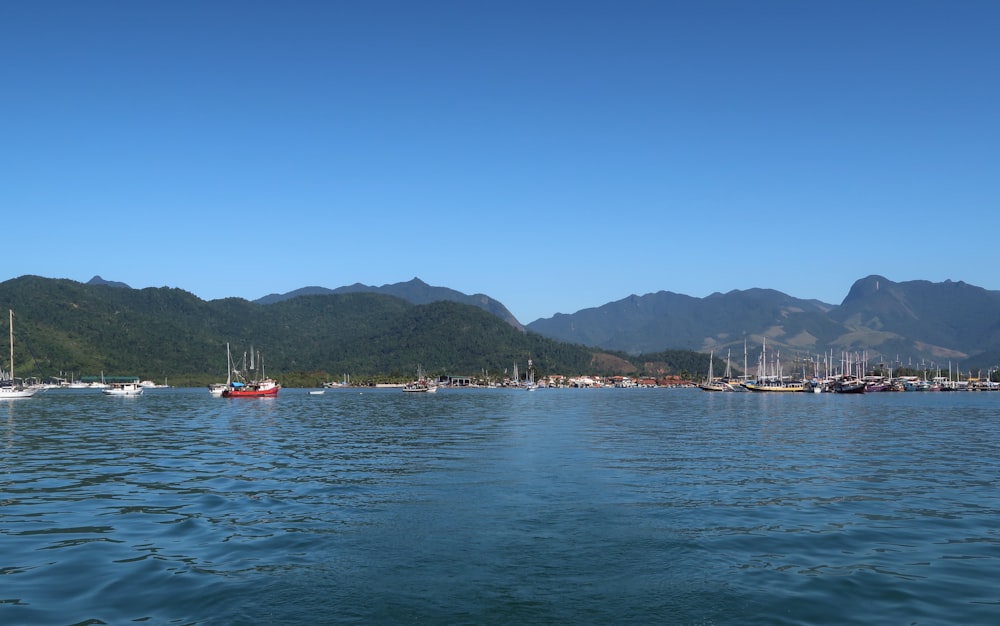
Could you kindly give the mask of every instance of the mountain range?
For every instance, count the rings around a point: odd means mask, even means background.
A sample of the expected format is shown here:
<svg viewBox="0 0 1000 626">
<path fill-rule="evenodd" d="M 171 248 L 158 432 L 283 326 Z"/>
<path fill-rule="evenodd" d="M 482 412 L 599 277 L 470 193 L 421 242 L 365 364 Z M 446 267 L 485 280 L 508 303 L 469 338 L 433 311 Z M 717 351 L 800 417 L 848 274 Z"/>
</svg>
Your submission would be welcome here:
<svg viewBox="0 0 1000 626">
<path fill-rule="evenodd" d="M 53 322 L 37 333 L 51 339 L 76 362 L 97 366 L 96 346 L 142 347 L 144 360 L 165 359 L 159 346 L 175 343 L 173 361 L 164 360 L 162 371 L 197 361 L 202 369 L 218 355 L 201 353 L 199 346 L 233 335 L 249 341 L 264 336 L 279 346 L 276 358 L 288 367 L 332 365 L 346 369 L 389 367 L 418 358 L 428 367 L 428 360 L 447 360 L 454 367 L 493 367 L 482 353 L 502 354 L 503 365 L 541 340 L 587 349 L 555 363 L 585 363 L 585 355 L 600 351 L 626 356 L 655 354 L 668 350 L 726 353 L 742 364 L 741 350 L 757 355 L 763 342 L 786 357 L 831 354 L 836 361 L 843 353 L 865 354 L 869 360 L 916 367 L 927 365 L 990 368 L 1000 361 L 1000 293 L 962 282 L 894 281 L 873 274 L 855 282 L 840 305 L 800 298 L 762 287 L 714 294 L 701 298 L 665 291 L 630 297 L 596 307 L 521 324 L 501 302 L 481 293 L 472 295 L 414 280 L 377 287 L 358 284 L 337 288 L 307 287 L 283 294 L 271 294 L 253 302 L 234 297 L 206 302 L 180 289 L 131 289 L 128 285 L 96 276 L 86 285 L 61 279 L 26 277 L 0 283 L 0 301 L 18 311 L 28 303 L 30 323 Z M 334 360 L 313 346 L 326 342 L 348 347 L 349 355 Z M 417 352 L 400 353 L 399 333 Z M 546 343 L 547 353 L 570 354 L 555 343 Z M 488 320 L 498 320 L 514 334 L 502 333 Z M 450 341 L 460 326 L 466 343 Z M 364 353 L 375 347 L 384 354 L 376 360 Z M 446 301 L 459 308 L 426 309 Z M 489 314 L 470 316 L 464 307 Z M 85 309 L 94 315 L 71 320 Z M 126 340 L 128 331 L 138 334 L 131 344 Z M 63 360 L 53 359 L 52 364 L 61 368 Z"/>
<path fill-rule="evenodd" d="M 274 293 L 257 302 L 275 302 L 309 293 L 372 292 L 393 295 L 418 304 L 444 299 L 478 306 L 515 326 L 556 340 L 635 355 L 671 349 L 741 353 L 746 341 L 755 351 L 762 343 L 800 355 L 833 354 L 838 361 L 842 353 L 865 353 L 871 358 L 904 365 L 953 363 L 988 368 L 1000 361 L 1000 293 L 958 281 L 931 282 L 922 280 L 895 282 L 877 274 L 856 280 L 840 305 L 796 297 L 774 290 L 762 288 L 716 293 L 700 298 L 664 291 L 626 298 L 570 314 L 560 314 L 521 325 L 503 304 L 481 293 L 471 296 L 441 287 L 432 287 L 416 278 L 407 282 L 374 287 L 358 284 L 333 290 L 311 287 L 279 295 Z"/>
</svg>

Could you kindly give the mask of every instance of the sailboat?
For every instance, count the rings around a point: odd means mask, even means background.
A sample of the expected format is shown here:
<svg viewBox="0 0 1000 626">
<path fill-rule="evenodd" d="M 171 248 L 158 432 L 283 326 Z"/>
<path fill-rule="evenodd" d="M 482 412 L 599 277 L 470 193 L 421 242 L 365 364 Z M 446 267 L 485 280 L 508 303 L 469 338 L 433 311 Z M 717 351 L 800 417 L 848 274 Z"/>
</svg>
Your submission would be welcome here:
<svg viewBox="0 0 1000 626">
<path fill-rule="evenodd" d="M 10 331 L 9 339 L 10 343 L 10 370 L 9 377 L 5 377 L 0 383 L 0 399 L 7 398 L 27 398 L 31 397 L 43 389 L 43 387 L 37 386 L 24 386 L 22 382 L 18 380 L 14 377 L 14 359 L 13 336 L 13 312 L 9 309 Z"/>
<path fill-rule="evenodd" d="M 230 347 L 227 341 L 227 379 L 226 383 L 213 383 L 208 385 L 208 388 L 211 395 L 217 397 L 221 397 L 223 393 L 232 384 L 232 370 L 233 370 L 230 352 Z"/>
<path fill-rule="evenodd" d="M 752 383 L 748 381 L 741 384 L 745 389 L 755 392 L 804 392 L 807 386 L 801 381 L 787 380 L 783 374 L 780 362 L 780 356 L 775 358 L 772 374 L 767 374 L 766 337 L 762 343 L 762 351 L 758 366 L 758 377 L 756 382 Z"/>
<path fill-rule="evenodd" d="M 528 367 L 528 371 L 526 383 L 525 387 L 527 391 L 532 391 L 537 390 L 538 386 L 535 381 L 534 374 L 534 369 L 532 359 L 529 358 L 527 362 Z"/>
<path fill-rule="evenodd" d="M 708 374 L 706 381 L 698 387 L 704 391 L 721 391 L 719 392 L 733 391 L 733 387 L 723 380 L 716 380 L 714 377 L 714 369 L 713 365 L 714 357 L 714 350 L 710 355 Z M 727 361 L 727 379 L 729 374 L 728 358 Z"/>
</svg>

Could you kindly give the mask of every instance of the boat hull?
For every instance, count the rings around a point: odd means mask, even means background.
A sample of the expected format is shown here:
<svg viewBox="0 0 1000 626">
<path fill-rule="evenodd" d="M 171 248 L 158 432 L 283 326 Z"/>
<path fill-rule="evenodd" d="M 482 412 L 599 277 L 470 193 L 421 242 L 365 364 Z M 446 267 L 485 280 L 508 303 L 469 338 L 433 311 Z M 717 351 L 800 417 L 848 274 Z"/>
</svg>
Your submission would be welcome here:
<svg viewBox="0 0 1000 626">
<path fill-rule="evenodd" d="M 225 398 L 246 398 L 271 397 L 278 395 L 279 387 L 273 387 L 268 389 L 227 389 L 222 392 L 221 396 Z"/>
<path fill-rule="evenodd" d="M 749 383 L 743 385 L 747 390 L 754 392 L 805 392 L 805 386 L 800 384 L 780 385 L 760 385 Z"/>
<path fill-rule="evenodd" d="M 0 387 L 0 400 L 4 399 L 25 398 L 29 398 L 33 396 L 41 390 L 41 388 L 29 388 L 7 387 Z"/>
<path fill-rule="evenodd" d="M 402 388 L 402 392 L 411 393 L 432 393 L 436 392 L 436 387 L 427 385 L 407 385 Z"/>
<path fill-rule="evenodd" d="M 842 384 L 834 387 L 834 392 L 842 394 L 861 394 L 866 392 L 866 388 L 864 383 L 850 383 L 848 384 Z"/>
<path fill-rule="evenodd" d="M 144 388 L 137 382 L 114 382 L 101 389 L 102 394 L 112 396 L 135 396 L 142 395 Z"/>
</svg>

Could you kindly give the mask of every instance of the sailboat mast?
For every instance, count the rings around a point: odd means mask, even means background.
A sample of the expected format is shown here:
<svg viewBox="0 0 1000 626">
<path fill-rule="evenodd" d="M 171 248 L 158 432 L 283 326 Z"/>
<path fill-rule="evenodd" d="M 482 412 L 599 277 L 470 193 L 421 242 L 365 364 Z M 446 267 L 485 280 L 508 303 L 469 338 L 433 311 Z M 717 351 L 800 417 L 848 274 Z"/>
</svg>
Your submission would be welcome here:
<svg viewBox="0 0 1000 626">
<path fill-rule="evenodd" d="M 744 343 L 744 354 L 743 375 L 743 379 L 746 383 L 749 379 L 747 357 L 747 340 L 745 336 Z"/>
<path fill-rule="evenodd" d="M 9 334 L 10 356 L 10 378 L 12 382 L 14 379 L 14 360 L 13 337 L 13 313 L 11 308 L 9 311 Z"/>
</svg>

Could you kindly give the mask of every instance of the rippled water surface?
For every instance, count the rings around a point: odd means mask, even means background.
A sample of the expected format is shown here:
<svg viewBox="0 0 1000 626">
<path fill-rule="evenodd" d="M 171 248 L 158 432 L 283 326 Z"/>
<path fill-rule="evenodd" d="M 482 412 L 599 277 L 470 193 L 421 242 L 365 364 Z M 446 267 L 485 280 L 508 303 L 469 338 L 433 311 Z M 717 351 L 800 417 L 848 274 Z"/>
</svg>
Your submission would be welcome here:
<svg viewBox="0 0 1000 626">
<path fill-rule="evenodd" d="M 201 389 L 156 389 L 139 398 L 110 398 L 94 392 L 59 391 L 0 404 L 0 624 L 171 623 L 181 624 L 330 623 L 993 624 L 1000 618 L 1000 393 L 787 394 L 714 394 L 691 390 L 443 390 L 436 394 L 405 394 L 395 390 L 331 390 L 320 396 L 286 388 L 277 399 L 218 399 Z"/>
</svg>

